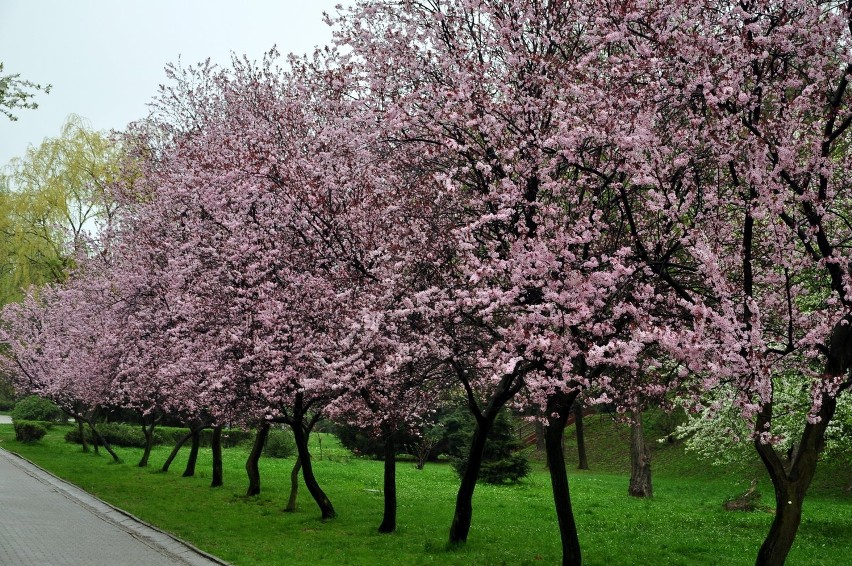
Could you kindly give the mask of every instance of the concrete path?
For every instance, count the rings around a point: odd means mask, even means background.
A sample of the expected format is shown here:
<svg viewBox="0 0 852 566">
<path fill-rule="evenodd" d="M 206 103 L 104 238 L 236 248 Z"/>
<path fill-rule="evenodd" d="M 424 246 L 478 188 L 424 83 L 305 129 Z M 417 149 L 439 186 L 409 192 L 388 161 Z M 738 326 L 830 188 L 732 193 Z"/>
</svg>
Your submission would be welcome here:
<svg viewBox="0 0 852 566">
<path fill-rule="evenodd" d="M 0 424 L 12 424 L 12 420 L 11 416 L 7 415 L 0 415 Z"/>
<path fill-rule="evenodd" d="M 82 565 L 153 566 L 221 566 L 227 564 L 94 497 L 82 490 L 52 475 L 24 459 L 0 448 L 0 564 L 7 566 L 78 566 Z"/>
</svg>

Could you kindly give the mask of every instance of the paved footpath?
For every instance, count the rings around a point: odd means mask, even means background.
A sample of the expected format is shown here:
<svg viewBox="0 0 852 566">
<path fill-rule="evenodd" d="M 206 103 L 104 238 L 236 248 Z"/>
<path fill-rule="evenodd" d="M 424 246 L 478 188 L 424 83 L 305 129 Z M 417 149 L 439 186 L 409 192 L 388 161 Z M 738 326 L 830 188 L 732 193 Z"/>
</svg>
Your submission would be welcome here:
<svg viewBox="0 0 852 566">
<path fill-rule="evenodd" d="M 128 566 L 221 566 L 227 564 L 100 500 L 6 450 L 0 449 L 0 566 L 99 566 L 103 565 Z"/>
</svg>

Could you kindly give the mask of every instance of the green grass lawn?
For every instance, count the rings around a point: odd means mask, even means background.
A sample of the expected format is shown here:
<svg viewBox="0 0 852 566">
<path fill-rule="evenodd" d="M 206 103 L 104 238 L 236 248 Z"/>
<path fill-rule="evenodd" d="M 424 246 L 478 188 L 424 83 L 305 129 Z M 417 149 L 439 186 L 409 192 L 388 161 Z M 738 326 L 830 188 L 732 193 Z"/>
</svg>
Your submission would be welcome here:
<svg viewBox="0 0 852 566">
<path fill-rule="evenodd" d="M 352 457 L 330 436 L 322 435 L 322 459 L 316 436 L 312 441 L 316 476 L 339 512 L 336 520 L 323 522 L 305 487 L 301 487 L 298 513 L 283 513 L 293 460 L 261 459 L 262 495 L 252 498 L 243 497 L 247 482 L 243 468 L 248 449 L 238 447 L 224 451 L 225 487 L 210 489 L 210 450 L 202 450 L 195 478 L 182 478 L 186 449 L 166 474 L 157 472 L 170 447 L 156 447 L 148 470 L 135 467 L 142 450 L 118 448 L 125 464 L 111 464 L 108 455 L 83 454 L 79 446 L 65 443 L 63 436 L 68 427 L 57 426 L 41 442 L 26 446 L 15 441 L 11 425 L 0 425 L 0 447 L 17 453 L 119 507 L 237 565 L 358 564 L 424 564 L 495 565 L 552 564 L 560 562 L 561 553 L 547 474 L 540 462 L 534 464 L 534 473 L 516 486 L 477 486 L 474 502 L 474 520 L 467 545 L 449 550 L 445 545 L 458 481 L 448 464 L 428 464 L 422 471 L 405 461 L 398 466 L 399 528 L 393 535 L 381 535 L 376 531 L 382 515 L 382 463 Z M 627 443 L 621 443 L 621 429 L 596 416 L 587 423 L 591 472 L 570 471 L 571 493 L 586 565 L 651 564 L 751 564 L 773 516 L 766 512 L 725 512 L 722 501 L 745 490 L 761 469 L 751 466 L 726 469 L 706 468 L 684 453 L 679 446 L 659 446 L 656 452 L 653 500 L 637 500 L 626 495 L 628 477 L 623 471 Z M 841 487 L 850 481 L 848 468 L 839 467 L 830 480 L 819 483 L 805 504 L 805 517 L 788 564 L 847 564 L 852 553 L 852 494 Z M 772 505 L 771 491 L 763 482 L 764 504 Z M 569 438 L 566 448 L 571 462 L 573 445 Z"/>
</svg>

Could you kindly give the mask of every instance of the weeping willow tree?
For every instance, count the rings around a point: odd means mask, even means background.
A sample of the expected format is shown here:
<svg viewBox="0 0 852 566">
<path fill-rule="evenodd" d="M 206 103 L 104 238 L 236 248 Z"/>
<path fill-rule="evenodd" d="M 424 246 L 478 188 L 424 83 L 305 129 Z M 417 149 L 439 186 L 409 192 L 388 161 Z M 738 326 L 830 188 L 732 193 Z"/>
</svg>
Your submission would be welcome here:
<svg viewBox="0 0 852 566">
<path fill-rule="evenodd" d="M 19 299 L 23 289 L 33 284 L 37 285 L 64 280 L 79 255 L 91 253 L 97 246 L 97 236 L 110 220 L 115 208 L 107 196 L 109 186 L 126 174 L 120 145 L 102 133 L 91 130 L 81 118 L 72 115 L 63 127 L 59 137 L 46 139 L 38 146 L 29 148 L 23 158 L 12 160 L 0 182 L 0 305 Z"/>
</svg>

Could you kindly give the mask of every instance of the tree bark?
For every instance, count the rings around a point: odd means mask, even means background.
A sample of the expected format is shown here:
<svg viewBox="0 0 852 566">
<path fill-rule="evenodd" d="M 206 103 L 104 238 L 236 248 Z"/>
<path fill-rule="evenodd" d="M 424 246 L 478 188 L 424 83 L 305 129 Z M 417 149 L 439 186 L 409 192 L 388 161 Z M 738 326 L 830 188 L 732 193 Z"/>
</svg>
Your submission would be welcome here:
<svg viewBox="0 0 852 566">
<path fill-rule="evenodd" d="M 187 441 L 191 439 L 193 435 L 193 431 L 190 431 L 179 440 L 174 447 L 171 452 L 169 456 L 163 465 L 161 469 L 162 472 L 167 472 L 170 466 L 174 460 L 178 453 L 180 449 Z"/>
<path fill-rule="evenodd" d="M 467 370 L 462 365 L 454 365 L 458 377 L 466 392 L 468 407 L 477 422 L 475 427 L 469 453 L 468 462 L 459 487 L 454 514 L 449 534 L 449 543 L 454 545 L 466 542 L 472 521 L 472 498 L 481 467 L 487 437 L 500 410 L 522 388 L 524 371 L 534 369 L 530 367 L 523 370 L 517 368 L 511 373 L 503 376 L 485 408 L 481 410 L 469 382 Z"/>
<path fill-rule="evenodd" d="M 572 393 L 565 396 L 559 395 L 551 400 L 548 404 L 548 423 L 545 434 L 547 458 L 555 507 L 560 533 L 562 548 L 562 566 L 579 566 L 581 562 L 581 552 L 577 530 L 572 508 L 563 445 L 565 423 L 570 412 L 570 408 L 576 393 Z"/>
<path fill-rule="evenodd" d="M 212 450 L 212 474 L 211 487 L 219 487 L 223 485 L 223 472 L 222 449 L 222 425 L 213 427 L 211 446 Z"/>
<path fill-rule="evenodd" d="M 147 418 L 148 422 L 146 424 L 146 418 L 143 416 L 142 425 L 142 429 L 145 439 L 145 445 L 142 457 L 137 467 L 147 467 L 154 442 L 154 429 L 159 421 L 159 417 L 154 417 L 152 416 Z"/>
<path fill-rule="evenodd" d="M 388 433 L 385 439 L 384 470 L 384 511 L 383 520 L 378 529 L 380 533 L 390 533 L 395 531 L 396 527 L 397 504 L 396 483 L 396 479 L 395 475 L 396 469 L 394 433 Z"/>
<path fill-rule="evenodd" d="M 776 500 L 776 512 L 770 529 L 756 557 L 757 566 L 778 566 L 783 565 L 795 539 L 800 522 L 804 498 L 815 474 L 819 456 L 825 445 L 825 432 L 835 414 L 838 395 L 852 386 L 849 371 L 852 364 L 852 317 L 846 316 L 834 326 L 829 342 L 825 371 L 825 376 L 847 376 L 845 380 L 833 395 L 822 393 L 816 419 L 808 419 L 791 462 L 786 466 L 771 444 L 762 444 L 759 438 L 755 438 L 754 445 L 772 481 Z M 755 431 L 764 432 L 770 429 L 773 406 L 771 400 L 762 406 L 755 423 Z"/>
<path fill-rule="evenodd" d="M 645 442 L 641 411 L 635 409 L 632 413 L 631 434 L 631 476 L 628 490 L 629 496 L 640 497 L 652 497 L 651 458 L 651 453 Z"/>
<path fill-rule="evenodd" d="M 100 443 L 113 459 L 113 463 L 122 463 L 122 462 L 118 455 L 112 448 L 110 444 L 101 434 L 97 429 L 93 421 L 89 421 L 88 423 L 92 433 L 93 443 L 95 446 L 95 453 L 98 453 L 97 447 Z"/>
<path fill-rule="evenodd" d="M 190 477 L 194 476 L 200 443 L 200 429 L 193 429 L 191 433 L 191 438 L 192 442 L 189 456 L 185 470 L 181 477 Z"/>
<path fill-rule="evenodd" d="M 299 473 L 301 469 L 301 458 L 297 456 L 296 460 L 292 469 L 290 476 L 291 484 L 291 488 L 289 497 L 285 512 L 295 512 L 297 509 L 297 500 L 299 484 Z"/>
<path fill-rule="evenodd" d="M 589 468 L 586 452 L 584 434 L 583 412 L 584 408 L 582 401 L 576 401 L 574 405 L 575 426 L 577 443 L 578 457 L 579 462 L 578 469 L 583 470 L 588 470 Z"/>
<path fill-rule="evenodd" d="M 296 444 L 301 462 L 303 479 L 309 492 L 317 504 L 321 511 L 321 519 L 326 520 L 336 517 L 336 513 L 332 504 L 325 493 L 319 485 L 314 475 L 308 447 L 308 434 L 305 429 L 303 419 L 299 418 L 294 420 L 291 424 Z"/>
<path fill-rule="evenodd" d="M 74 416 L 78 426 L 78 431 L 80 435 L 82 447 L 82 451 L 85 453 L 89 453 L 89 448 L 85 433 L 85 423 L 83 419 L 77 416 Z"/>
<path fill-rule="evenodd" d="M 258 495 L 261 489 L 260 480 L 259 462 L 270 428 L 270 423 L 264 420 L 258 427 L 254 443 L 245 465 L 249 481 L 246 497 Z"/>
<path fill-rule="evenodd" d="M 770 444 L 762 444 L 759 439 L 755 440 L 754 445 L 768 473 L 773 484 L 776 506 L 775 515 L 769 531 L 758 553 L 756 564 L 760 566 L 779 566 L 784 564 L 795 539 L 800 524 L 804 498 L 815 474 L 819 455 L 824 447 L 825 439 L 825 431 L 836 409 L 836 399 L 825 395 L 818 416 L 820 422 L 812 423 L 808 422 L 803 431 L 799 448 L 793 457 L 793 461 L 786 468 L 781 457 Z M 767 423 L 767 414 L 771 414 L 771 404 L 764 407 L 756 422 L 756 426 L 760 429 Z"/>
<path fill-rule="evenodd" d="M 470 447 L 467 464 L 458 490 L 454 515 L 449 535 L 450 543 L 455 544 L 466 542 L 472 521 L 472 499 L 481 467 L 487 436 L 497 415 L 497 410 L 491 415 L 478 419 L 476 425 Z"/>
</svg>

